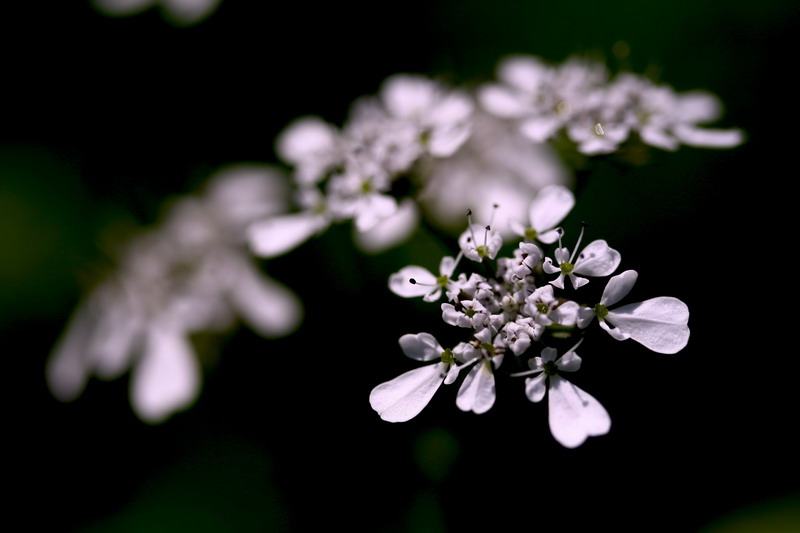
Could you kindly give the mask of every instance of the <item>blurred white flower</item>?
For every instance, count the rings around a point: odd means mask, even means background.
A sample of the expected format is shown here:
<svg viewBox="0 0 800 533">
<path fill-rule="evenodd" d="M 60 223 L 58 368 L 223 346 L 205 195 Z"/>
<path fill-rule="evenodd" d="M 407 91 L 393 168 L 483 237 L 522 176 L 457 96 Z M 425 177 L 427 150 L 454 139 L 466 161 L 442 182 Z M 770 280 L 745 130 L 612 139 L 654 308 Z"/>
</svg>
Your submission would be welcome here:
<svg viewBox="0 0 800 533">
<path fill-rule="evenodd" d="M 411 124 L 416 128 L 418 140 L 425 150 L 435 157 L 449 157 L 466 141 L 470 134 L 473 105 L 471 98 L 464 93 L 449 88 L 435 81 L 419 75 L 397 74 L 385 80 L 380 91 L 380 96 L 385 107 L 389 114 L 397 119 Z"/>
<path fill-rule="evenodd" d="M 165 20 L 176 26 L 189 26 L 197 24 L 209 17 L 219 6 L 222 0 L 90 0 L 96 10 L 108 16 L 121 17 L 136 15 L 154 7 L 158 8 Z"/>
<path fill-rule="evenodd" d="M 135 238 L 122 251 L 117 269 L 87 296 L 74 315 L 48 360 L 47 369 L 48 384 L 54 396 L 63 401 L 73 400 L 81 394 L 91 376 L 112 380 L 132 366 L 131 403 L 137 415 L 146 422 L 157 423 L 193 403 L 201 388 L 201 369 L 190 340 L 192 334 L 203 332 L 220 332 L 233 326 L 237 316 L 264 337 L 278 337 L 292 332 L 299 324 L 302 314 L 301 303 L 292 292 L 260 271 L 246 252 L 245 231 L 252 219 L 284 208 L 285 186 L 283 176 L 268 166 L 240 165 L 226 168 L 213 176 L 201 197 L 182 197 L 171 204 L 160 224 Z"/>
<path fill-rule="evenodd" d="M 450 228 L 463 227 L 464 212 L 471 207 L 479 219 L 488 220 L 493 212 L 495 219 L 494 227 L 504 238 L 514 236 L 509 220 L 524 220 L 528 218 L 530 205 L 538 192 L 546 186 L 556 184 L 566 186 L 572 182 L 572 175 L 550 145 L 534 143 L 517 133 L 512 126 L 490 115 L 476 111 L 473 117 L 472 134 L 462 147 L 450 157 L 423 161 L 420 170 L 422 188 L 418 198 L 427 218 L 438 226 Z"/>
</svg>

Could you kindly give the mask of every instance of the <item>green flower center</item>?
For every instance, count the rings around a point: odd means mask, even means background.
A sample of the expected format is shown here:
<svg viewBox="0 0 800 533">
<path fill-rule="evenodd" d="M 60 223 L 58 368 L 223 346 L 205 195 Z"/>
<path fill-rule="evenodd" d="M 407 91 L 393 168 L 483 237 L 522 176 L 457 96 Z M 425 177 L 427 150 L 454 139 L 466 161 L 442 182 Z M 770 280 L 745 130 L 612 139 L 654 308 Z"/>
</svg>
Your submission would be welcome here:
<svg viewBox="0 0 800 533">
<path fill-rule="evenodd" d="M 470 308 L 465 308 L 463 311 L 463 313 L 467 316 L 471 318 L 476 314 L 476 311 L 474 309 Z"/>
<path fill-rule="evenodd" d="M 545 363 L 544 363 L 543 367 L 545 375 L 552 376 L 557 375 L 557 367 L 555 361 L 549 361 Z"/>
<path fill-rule="evenodd" d="M 538 235 L 538 233 L 535 229 L 531 228 L 526 228 L 524 234 L 524 238 L 529 241 L 532 241 L 536 239 Z"/>
<path fill-rule="evenodd" d="M 608 313 L 608 309 L 603 305 L 598 303 L 593 309 L 594 314 L 600 319 L 604 319 L 607 315 Z"/>
<path fill-rule="evenodd" d="M 567 275 L 571 274 L 574 269 L 574 265 L 571 263 L 566 261 L 560 264 L 560 268 L 563 274 Z"/>
<path fill-rule="evenodd" d="M 437 277 L 436 282 L 439 286 L 443 287 L 447 287 L 446 286 L 449 281 L 449 277 L 448 276 L 444 274 Z"/>
<path fill-rule="evenodd" d="M 477 253 L 479 257 L 484 258 L 488 256 L 489 255 L 487 247 L 483 245 L 481 245 L 476 247 L 476 253 Z"/>
<path fill-rule="evenodd" d="M 539 313 L 546 314 L 549 312 L 549 307 L 544 303 L 540 302 L 536 304 L 536 308 Z"/>
<path fill-rule="evenodd" d="M 451 349 L 444 349 L 446 350 L 441 353 L 441 361 L 446 364 L 451 365 L 454 363 L 455 359 L 454 360 L 454 355 Z"/>
</svg>

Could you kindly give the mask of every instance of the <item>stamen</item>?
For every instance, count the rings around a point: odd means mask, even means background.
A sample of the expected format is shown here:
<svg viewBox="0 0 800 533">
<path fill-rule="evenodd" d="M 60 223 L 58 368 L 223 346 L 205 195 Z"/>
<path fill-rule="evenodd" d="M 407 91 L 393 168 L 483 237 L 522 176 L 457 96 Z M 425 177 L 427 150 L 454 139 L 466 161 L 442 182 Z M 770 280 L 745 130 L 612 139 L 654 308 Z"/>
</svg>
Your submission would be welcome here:
<svg viewBox="0 0 800 533">
<path fill-rule="evenodd" d="M 469 207 L 467 210 L 468 226 L 469 231 L 470 231 L 472 242 L 475 243 L 477 242 L 472 228 L 472 211 Z"/>
<path fill-rule="evenodd" d="M 574 264 L 574 259 L 577 252 L 580 248 L 580 244 L 583 236 L 585 227 L 588 225 L 585 221 L 581 221 L 581 231 L 578 239 L 572 254 L 570 257 L 569 262 Z"/>
</svg>

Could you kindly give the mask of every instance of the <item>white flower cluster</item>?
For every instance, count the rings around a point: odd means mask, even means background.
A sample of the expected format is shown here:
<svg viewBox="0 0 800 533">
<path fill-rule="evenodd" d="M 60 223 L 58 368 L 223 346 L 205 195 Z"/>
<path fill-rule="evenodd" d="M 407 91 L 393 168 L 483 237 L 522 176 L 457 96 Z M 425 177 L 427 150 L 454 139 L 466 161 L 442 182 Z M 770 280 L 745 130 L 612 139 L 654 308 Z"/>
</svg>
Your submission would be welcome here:
<svg viewBox="0 0 800 533">
<path fill-rule="evenodd" d="M 599 302 L 591 306 L 565 298 L 567 278 L 573 292 L 589 283 L 589 278 L 611 276 L 621 263 L 620 254 L 601 239 L 580 247 L 583 229 L 572 252 L 561 245 L 563 232 L 558 225 L 576 203 L 572 192 L 563 186 L 545 187 L 530 205 L 530 225 L 515 224 L 522 237 L 511 257 L 497 257 L 505 241 L 490 225 L 471 224 L 459 239 L 459 256 L 442 258 L 438 275 L 420 266 L 408 266 L 389 277 L 389 289 L 403 297 L 419 297 L 434 303 L 445 293 L 447 301 L 441 304 L 443 322 L 469 331 L 470 339 L 445 350 L 430 333 L 407 334 L 400 338 L 400 347 L 409 358 L 436 363 L 413 369 L 372 389 L 369 402 L 382 419 L 393 422 L 407 421 L 420 413 L 441 385 L 454 383 L 462 371 L 468 372 L 459 388 L 455 404 L 463 411 L 486 413 L 495 403 L 495 373 L 509 352 L 520 358 L 528 357 L 529 370 L 510 375 L 525 376 L 525 393 L 532 402 L 539 402 L 548 394 L 550 429 L 555 439 L 569 449 L 581 445 L 587 437 L 605 434 L 610 430 L 610 417 L 599 401 L 563 377 L 563 373 L 578 371 L 582 361 L 576 352 L 582 338 L 560 356 L 548 342 L 559 338 L 576 336 L 594 320 L 616 340 L 632 339 L 657 353 L 676 353 L 689 342 L 688 307 L 675 297 L 658 297 L 641 302 L 615 307 L 630 291 L 638 277 L 632 269 L 610 278 Z M 489 274 L 464 273 L 454 276 L 457 266 L 463 258 L 486 266 Z M 559 241 L 550 258 L 535 241 L 547 246 Z"/>
<path fill-rule="evenodd" d="M 699 127 L 719 118 L 722 107 L 718 99 L 709 93 L 698 91 L 679 93 L 668 87 L 628 72 L 611 79 L 604 64 L 573 58 L 560 65 L 551 66 L 532 56 L 511 56 L 500 62 L 497 69 L 498 81 L 480 87 L 478 93 L 479 102 L 489 113 L 515 121 L 522 135 L 536 142 L 544 142 L 562 132 L 575 144 L 580 152 L 587 155 L 612 153 L 635 134 L 644 144 L 667 150 L 675 150 L 682 144 L 701 147 L 723 148 L 736 146 L 744 140 L 743 131 L 736 129 L 711 129 Z"/>
<path fill-rule="evenodd" d="M 420 75 L 398 74 L 385 79 L 377 95 L 358 98 L 341 129 L 317 116 L 304 116 L 289 124 L 276 142 L 277 154 L 292 170 L 298 207 L 296 212 L 259 221 L 249 230 L 253 253 L 264 258 L 283 254 L 337 222 L 353 221 L 357 242 L 364 251 L 381 251 L 406 239 L 417 227 L 422 207 L 426 220 L 446 226 L 460 225 L 464 210 L 469 206 L 499 204 L 502 219 L 521 217 L 538 189 L 551 184 L 568 185 L 570 174 L 551 141 L 568 139 L 570 149 L 588 156 L 613 153 L 629 140 L 672 151 L 682 144 L 712 147 L 731 147 L 744 140 L 740 130 L 703 129 L 698 126 L 719 117 L 721 106 L 714 96 L 700 91 L 682 94 L 633 74 L 621 74 L 611 81 L 603 64 L 573 58 L 553 67 L 532 56 L 512 56 L 498 63 L 498 80 L 470 88 L 455 88 Z M 497 228 L 504 237 L 510 236 L 506 228 Z"/>
<path fill-rule="evenodd" d="M 227 168 L 212 176 L 203 195 L 182 197 L 172 204 L 159 225 L 137 236 L 123 247 L 117 259 L 119 264 L 109 276 L 91 291 L 77 310 L 50 357 L 46 369 L 49 389 L 61 401 L 73 400 L 81 395 L 91 375 L 107 380 L 115 379 L 132 366 L 130 400 L 136 415 L 148 423 L 157 423 L 194 402 L 201 388 L 201 366 L 191 340 L 192 335 L 203 332 L 221 332 L 231 327 L 237 317 L 243 318 L 251 328 L 267 338 L 290 334 L 302 320 L 302 305 L 294 293 L 262 272 L 252 260 L 245 243 L 245 229 L 252 220 L 284 210 L 285 175 L 268 166 L 243 164 Z"/>
</svg>

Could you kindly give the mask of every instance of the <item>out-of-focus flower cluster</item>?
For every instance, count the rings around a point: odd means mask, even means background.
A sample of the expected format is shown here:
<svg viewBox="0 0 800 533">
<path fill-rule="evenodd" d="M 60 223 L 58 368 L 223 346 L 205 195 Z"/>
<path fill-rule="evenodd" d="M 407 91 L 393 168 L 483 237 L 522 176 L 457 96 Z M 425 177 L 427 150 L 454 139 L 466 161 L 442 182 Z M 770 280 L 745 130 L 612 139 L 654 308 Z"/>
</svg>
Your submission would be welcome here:
<svg viewBox="0 0 800 533">
<path fill-rule="evenodd" d="M 292 214 L 269 218 L 254 225 L 250 233 L 254 253 L 267 258 L 284 253 L 337 222 L 353 221 L 357 241 L 365 251 L 381 251 L 406 239 L 417 226 L 421 209 L 424 221 L 451 229 L 459 225 L 465 208 L 499 204 L 498 220 L 521 218 L 538 189 L 551 184 L 571 185 L 572 170 L 564 165 L 563 148 L 584 156 L 610 155 L 628 142 L 674 151 L 681 144 L 710 147 L 732 147 L 744 141 L 741 130 L 706 129 L 699 126 L 719 118 L 721 105 L 714 95 L 699 91 L 681 93 L 629 72 L 612 78 L 603 64 L 573 57 L 559 65 L 549 65 L 534 56 L 511 56 L 499 62 L 497 80 L 469 88 L 451 87 L 440 81 L 417 75 L 397 74 L 384 81 L 377 95 L 358 98 L 341 128 L 315 116 L 301 117 L 289 125 L 275 143 L 279 157 L 292 168 L 297 208 Z M 509 237 L 511 229 L 501 225 L 497 230 Z M 476 211 L 476 216 L 488 216 L 488 211 Z"/>
<path fill-rule="evenodd" d="M 254 262 L 245 242 L 245 232 L 251 221 L 286 209 L 286 177 L 276 169 L 263 165 L 237 165 L 222 170 L 212 177 L 202 195 L 187 195 L 173 202 L 158 225 L 137 235 L 119 251 L 115 268 L 86 297 L 75 312 L 71 321 L 51 355 L 47 368 L 48 384 L 53 394 L 62 401 L 73 400 L 81 394 L 92 376 L 107 380 L 115 379 L 131 368 L 130 394 L 131 404 L 139 418 L 156 424 L 194 402 L 201 388 L 202 369 L 192 342 L 193 334 L 228 331 L 239 317 L 255 331 L 268 338 L 290 334 L 302 320 L 302 305 L 294 293 L 262 272 Z"/>
<path fill-rule="evenodd" d="M 421 412 L 441 385 L 453 383 L 466 371 L 455 400 L 459 409 L 480 414 L 489 410 L 495 403 L 495 374 L 507 356 L 512 355 L 520 362 L 525 361 L 529 369 L 510 375 L 526 376 L 524 392 L 532 402 L 539 402 L 548 394 L 549 425 L 554 438 L 569 449 L 581 445 L 587 437 L 605 434 L 610 430 L 610 416 L 599 401 L 563 376 L 580 368 L 582 360 L 576 351 L 583 339 L 580 333 L 594 320 L 616 340 L 631 339 L 658 353 L 673 354 L 683 349 L 689 340 L 688 307 L 674 297 L 659 297 L 632 304 L 616 306 L 630 291 L 639 275 L 631 269 L 610 278 L 599 302 L 588 304 L 579 301 L 579 289 L 589 283 L 589 278 L 608 277 L 618 269 L 622 256 L 604 240 L 595 240 L 581 248 L 583 229 L 572 250 L 562 246 L 563 230 L 557 226 L 572 208 L 576 200 L 570 190 L 561 186 L 545 187 L 530 205 L 529 225 L 517 224 L 522 238 L 510 257 L 497 257 L 505 241 L 490 225 L 470 224 L 460 237 L 458 257 L 443 257 L 438 275 L 416 265 L 406 267 L 389 277 L 389 288 L 402 297 L 420 297 L 429 302 L 439 301 L 444 291 L 446 302 L 441 304 L 443 322 L 467 330 L 467 340 L 445 349 L 430 332 L 403 335 L 399 340 L 402 351 L 411 359 L 436 362 L 409 371 L 372 389 L 370 403 L 384 420 L 395 422 L 407 421 Z M 486 268 L 486 273 L 455 274 L 456 267 L 465 259 Z M 572 339 L 572 346 L 559 356 L 553 341 Z M 536 242 L 549 246 L 558 240 L 558 245 L 547 254 Z"/>
</svg>

